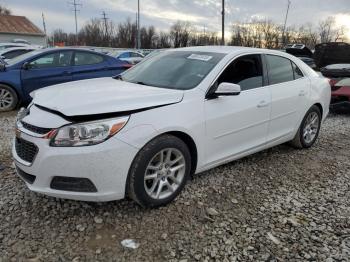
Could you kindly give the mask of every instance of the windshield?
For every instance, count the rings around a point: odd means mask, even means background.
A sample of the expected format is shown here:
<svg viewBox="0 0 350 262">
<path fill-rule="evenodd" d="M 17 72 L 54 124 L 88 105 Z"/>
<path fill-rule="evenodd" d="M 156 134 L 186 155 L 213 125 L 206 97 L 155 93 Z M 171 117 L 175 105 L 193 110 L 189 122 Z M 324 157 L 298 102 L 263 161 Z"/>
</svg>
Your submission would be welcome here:
<svg viewBox="0 0 350 262">
<path fill-rule="evenodd" d="M 220 53 L 185 51 L 164 51 L 146 60 L 142 63 L 134 67 L 122 74 L 122 80 L 129 82 L 152 86 L 172 89 L 187 90 L 196 87 L 209 73 L 225 55 Z"/>
<path fill-rule="evenodd" d="M 40 50 L 34 50 L 36 51 L 32 51 L 21 55 L 10 60 L 6 62 L 9 65 L 13 65 L 32 56 L 39 54 L 44 51 Z"/>
</svg>

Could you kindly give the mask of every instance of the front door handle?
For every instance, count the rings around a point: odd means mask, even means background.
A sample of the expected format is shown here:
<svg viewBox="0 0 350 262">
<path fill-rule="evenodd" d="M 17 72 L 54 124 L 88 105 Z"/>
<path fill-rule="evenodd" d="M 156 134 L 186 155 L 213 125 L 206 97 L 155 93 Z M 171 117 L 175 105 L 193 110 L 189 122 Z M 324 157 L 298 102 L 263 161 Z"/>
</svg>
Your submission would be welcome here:
<svg viewBox="0 0 350 262">
<path fill-rule="evenodd" d="M 269 106 L 269 103 L 264 100 L 260 102 L 257 106 L 259 108 L 263 108 Z"/>
</svg>

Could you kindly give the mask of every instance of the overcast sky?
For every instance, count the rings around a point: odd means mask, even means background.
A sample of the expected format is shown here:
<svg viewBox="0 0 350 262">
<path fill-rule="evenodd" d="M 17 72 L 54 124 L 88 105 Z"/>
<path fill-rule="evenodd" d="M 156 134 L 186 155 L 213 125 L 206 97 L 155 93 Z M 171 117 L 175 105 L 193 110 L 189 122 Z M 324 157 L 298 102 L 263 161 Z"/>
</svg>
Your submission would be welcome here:
<svg viewBox="0 0 350 262">
<path fill-rule="evenodd" d="M 144 25 L 153 25 L 158 29 L 166 30 L 177 20 L 182 20 L 189 21 L 199 29 L 206 28 L 211 31 L 219 31 L 221 22 L 220 18 L 221 0 L 140 0 L 141 4 L 141 23 Z M 73 8 L 68 4 L 74 0 L 0 0 L 0 4 L 12 10 L 14 14 L 26 16 L 42 29 L 41 12 L 45 14 L 48 32 L 50 33 L 53 29 L 60 28 L 72 33 L 75 29 Z M 336 16 L 338 24 L 346 25 L 349 29 L 349 37 L 350 35 L 350 0 L 291 0 L 292 4 L 288 21 L 288 25 L 297 25 L 309 22 L 317 23 L 319 20 L 331 15 Z M 240 21 L 241 22 L 248 21 L 253 17 L 267 17 L 279 23 L 283 23 L 287 5 L 287 0 L 226 0 L 227 10 L 227 26 L 226 31 L 229 31 L 229 23 Z M 102 11 L 106 12 L 109 18 L 115 22 L 123 21 L 128 17 L 135 19 L 135 15 L 137 8 L 137 0 L 75 0 L 82 5 L 78 14 L 79 20 L 79 27 L 85 23 L 91 18 L 102 17 Z"/>
</svg>

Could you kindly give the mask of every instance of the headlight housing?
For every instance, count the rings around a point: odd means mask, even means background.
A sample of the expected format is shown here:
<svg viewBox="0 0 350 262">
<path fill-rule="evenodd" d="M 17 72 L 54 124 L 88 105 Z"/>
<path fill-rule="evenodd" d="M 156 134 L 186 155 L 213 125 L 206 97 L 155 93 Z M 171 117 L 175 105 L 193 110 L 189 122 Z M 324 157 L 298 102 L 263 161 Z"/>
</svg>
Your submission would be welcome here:
<svg viewBox="0 0 350 262">
<path fill-rule="evenodd" d="M 64 126 L 58 129 L 53 136 L 50 143 L 50 146 L 57 147 L 70 147 L 89 146 L 98 144 L 103 142 L 113 136 L 121 130 L 126 124 L 130 116 L 126 117 L 122 117 L 114 119 L 74 124 Z"/>
</svg>

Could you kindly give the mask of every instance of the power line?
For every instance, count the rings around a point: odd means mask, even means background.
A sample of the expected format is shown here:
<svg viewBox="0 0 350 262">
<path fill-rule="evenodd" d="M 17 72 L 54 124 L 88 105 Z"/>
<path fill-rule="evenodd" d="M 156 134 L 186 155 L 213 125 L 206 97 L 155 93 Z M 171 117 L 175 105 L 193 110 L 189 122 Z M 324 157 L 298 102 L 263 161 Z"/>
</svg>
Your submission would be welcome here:
<svg viewBox="0 0 350 262">
<path fill-rule="evenodd" d="M 82 4 L 76 2 L 78 1 L 74 0 L 73 1 L 73 2 L 68 3 L 73 6 L 74 9 L 73 9 L 75 17 L 75 27 L 76 31 L 75 29 L 76 33 L 76 45 L 78 42 L 78 28 L 77 13 L 77 12 L 81 11 L 77 8 L 80 7 L 82 7 Z"/>
</svg>

